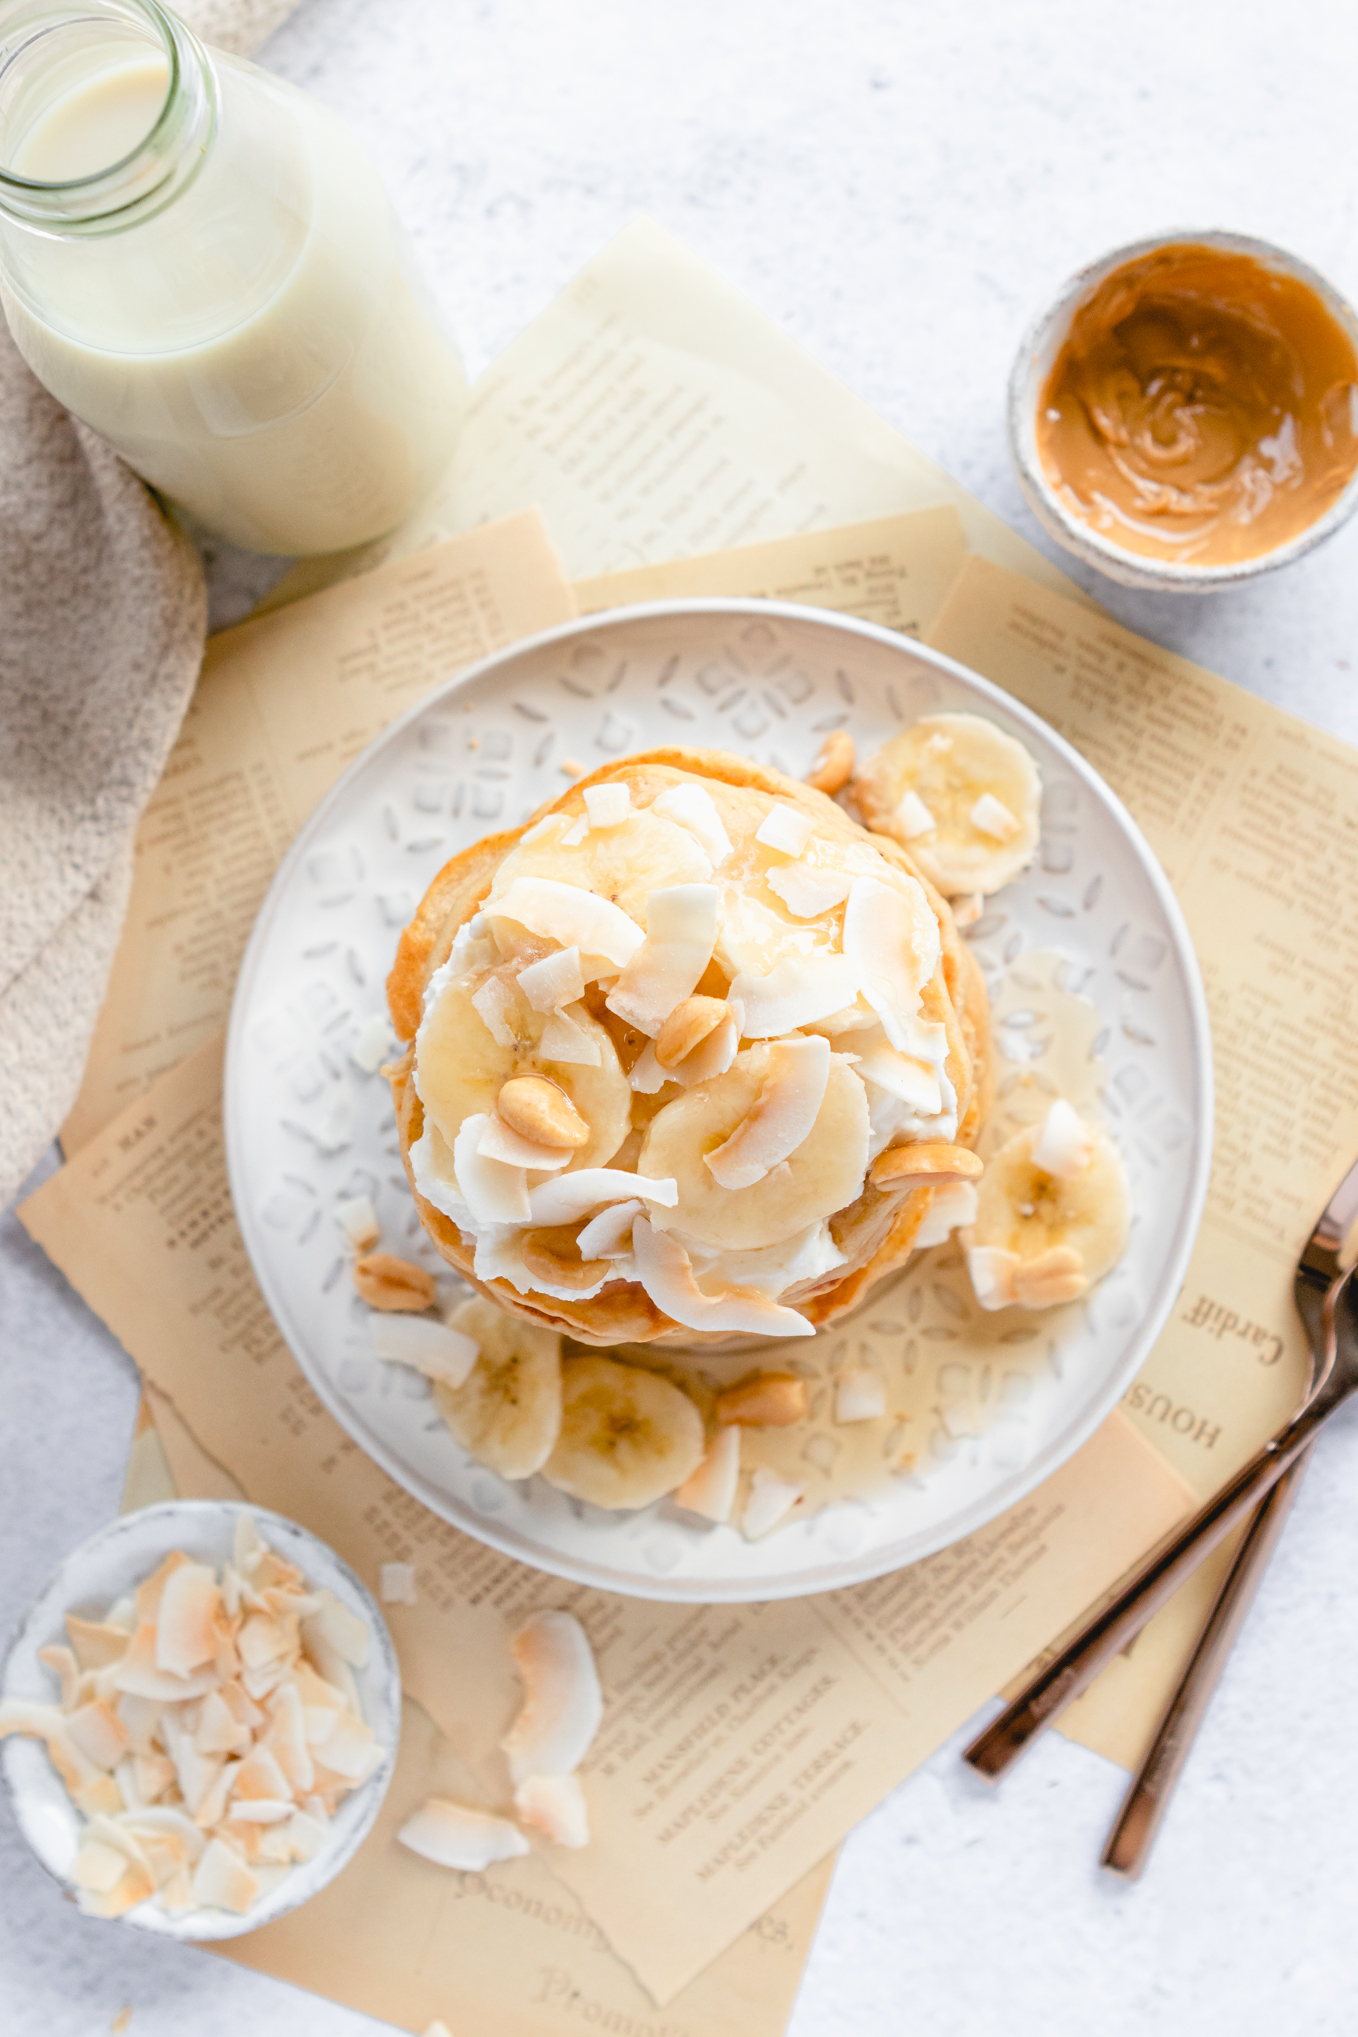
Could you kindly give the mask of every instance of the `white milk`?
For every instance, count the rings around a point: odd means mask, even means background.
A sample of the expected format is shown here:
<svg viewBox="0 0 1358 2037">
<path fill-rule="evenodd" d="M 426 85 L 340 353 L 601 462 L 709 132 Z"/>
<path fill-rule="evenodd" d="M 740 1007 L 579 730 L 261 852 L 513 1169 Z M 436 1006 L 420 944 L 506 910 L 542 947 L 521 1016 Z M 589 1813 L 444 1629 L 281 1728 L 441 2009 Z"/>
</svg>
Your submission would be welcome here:
<svg viewBox="0 0 1358 2037">
<path fill-rule="evenodd" d="M 4 220 L 0 293 L 16 342 L 35 373 L 64 404 L 111 441 L 145 478 L 227 539 L 262 551 L 312 553 L 346 548 L 385 533 L 415 505 L 445 469 L 466 402 L 460 360 L 422 291 L 378 175 L 359 145 L 332 115 L 283 83 L 214 51 L 220 98 L 217 133 L 156 137 L 167 161 L 196 172 L 155 217 L 143 203 L 125 230 L 39 234 Z M 55 183 L 98 174 L 138 149 L 159 119 L 170 76 L 164 53 L 123 45 L 100 48 L 71 85 L 70 66 L 18 135 L 11 114 L 0 137 L 0 161 L 10 176 Z"/>
</svg>

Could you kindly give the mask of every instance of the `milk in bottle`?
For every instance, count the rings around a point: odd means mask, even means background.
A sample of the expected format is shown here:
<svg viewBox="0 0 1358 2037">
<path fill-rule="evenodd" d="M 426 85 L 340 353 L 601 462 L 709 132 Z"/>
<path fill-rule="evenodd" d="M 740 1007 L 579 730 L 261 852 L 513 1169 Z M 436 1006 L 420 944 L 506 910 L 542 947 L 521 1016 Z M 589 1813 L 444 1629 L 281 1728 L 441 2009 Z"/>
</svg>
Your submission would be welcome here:
<svg viewBox="0 0 1358 2037">
<path fill-rule="evenodd" d="M 318 553 L 353 546 L 390 530 L 432 486 L 446 465 L 467 402 L 461 363 L 420 281 L 378 175 L 357 141 L 320 104 L 251 65 L 205 48 L 155 0 L 88 0 L 67 12 L 45 0 L 0 0 L 0 293 L 16 343 L 40 380 L 77 415 L 104 435 L 146 479 L 216 532 L 244 546 L 281 553 Z"/>
</svg>

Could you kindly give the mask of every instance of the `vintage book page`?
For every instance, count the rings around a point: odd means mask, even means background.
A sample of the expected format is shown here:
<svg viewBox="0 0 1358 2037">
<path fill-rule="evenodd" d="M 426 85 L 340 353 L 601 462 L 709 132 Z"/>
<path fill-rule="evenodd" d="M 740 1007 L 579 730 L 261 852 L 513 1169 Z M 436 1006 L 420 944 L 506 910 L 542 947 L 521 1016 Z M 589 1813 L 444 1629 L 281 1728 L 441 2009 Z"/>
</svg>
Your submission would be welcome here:
<svg viewBox="0 0 1358 2037">
<path fill-rule="evenodd" d="M 233 1217 L 221 1141 L 220 1044 L 201 1049 L 92 1140 L 23 1206 L 22 1220 L 128 1348 L 210 1457 L 255 1500 L 310 1525 L 372 1584 L 383 1560 L 415 1564 L 421 1602 L 388 1608 L 408 1694 L 424 1705 L 466 1764 L 467 1786 L 502 1804 L 506 1783 L 497 1744 L 518 1702 L 505 1637 L 516 1619 L 540 1604 L 571 1606 L 587 1624 L 599 1659 L 609 1711 L 586 1770 L 596 1842 L 552 1864 L 651 1996 L 667 2003 L 828 1854 L 854 1823 L 1182 1516 L 1187 1489 L 1117 1416 L 1063 1470 L 992 1525 L 928 1561 L 848 1592 L 747 1608 L 659 1605 L 570 1586 L 499 1555 L 438 1520 L 387 1478 L 320 1406 L 279 1337 L 252 1276 Z"/>
<path fill-rule="evenodd" d="M 222 1955 L 419 2033 L 437 2016 L 461 2037 L 551 2037 L 564 2013 L 632 2037 L 654 2030 L 652 2004 L 542 1856 L 516 1864 L 528 1873 L 440 1874 L 392 1842 L 394 1827 L 431 1793 L 463 1793 L 468 1784 L 450 1747 L 423 1708 L 407 1698 L 397 1770 L 376 1831 L 332 1888 L 279 1924 L 215 1948 Z M 833 1856 L 820 1864 L 672 2001 L 665 2016 L 670 2037 L 781 2037 L 805 1963 L 833 1865 Z M 163 1394 L 145 1390 L 123 1495 L 123 1512 L 175 1497 L 242 1499 L 242 1489 L 206 1455 Z"/>
<path fill-rule="evenodd" d="M 699 596 L 742 596 L 802 603 L 845 613 L 918 637 L 933 622 L 967 555 L 965 530 L 955 507 L 916 512 L 697 557 L 686 558 L 576 582 L 574 590 L 581 614 L 634 603 Z"/>
<path fill-rule="evenodd" d="M 530 503 L 540 507 L 571 576 L 577 579 L 788 536 L 842 523 L 949 505 L 960 513 L 970 549 L 1082 600 L 1080 589 L 656 222 L 639 217 L 611 242 L 479 380 L 450 471 L 425 505 L 391 537 L 349 553 L 299 563 L 265 600 L 268 608 Z"/>
<path fill-rule="evenodd" d="M 1199 953 L 1212 1017 L 1217 1085 L 1216 1155 L 1206 1212 L 1181 1299 L 1124 1405 L 1133 1423 L 1204 1497 L 1217 1487 L 1298 1404 L 1309 1364 L 1291 1293 L 1294 1263 L 1315 1219 L 1358 1148 L 1358 757 L 1350 748 L 1179 657 L 986 561 L 971 560 L 928 636 L 931 643 L 999 683 L 1042 715 L 1100 770 L 1140 822 L 1175 887 Z M 1205 1610 L 1209 1585 L 1191 1586 L 1070 1715 L 1072 1729 L 1122 1759 L 1136 1759 Z"/>
<path fill-rule="evenodd" d="M 496 649 L 575 615 L 575 603 L 539 517 L 526 512 L 386 566 L 380 573 L 267 618 L 250 620 L 209 640 L 201 679 L 159 785 L 137 829 L 135 874 L 129 910 L 81 1090 L 62 1134 L 66 1150 L 75 1150 L 152 1080 L 221 1028 L 249 930 L 279 860 L 322 794 L 383 727 L 442 681 Z"/>
</svg>

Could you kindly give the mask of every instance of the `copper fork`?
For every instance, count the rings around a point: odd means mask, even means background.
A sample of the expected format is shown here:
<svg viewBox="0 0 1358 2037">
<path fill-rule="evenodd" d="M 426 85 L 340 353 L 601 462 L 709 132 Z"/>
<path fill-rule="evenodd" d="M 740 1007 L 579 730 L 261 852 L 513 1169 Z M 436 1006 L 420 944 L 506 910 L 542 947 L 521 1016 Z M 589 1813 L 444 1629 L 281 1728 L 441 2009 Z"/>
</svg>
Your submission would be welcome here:
<svg viewBox="0 0 1358 2037">
<path fill-rule="evenodd" d="M 1312 1385 L 1299 1410 L 1192 1518 L 1157 1547 L 1118 1595 L 1083 1626 L 1061 1652 L 1035 1676 L 967 1750 L 964 1758 L 987 1780 L 998 1781 L 1038 1734 L 1113 1660 L 1200 1563 L 1263 1499 L 1301 1458 L 1325 1423 L 1358 1387 L 1358 1319 L 1350 1276 L 1358 1249 L 1358 1166 L 1355 1162 L 1331 1198 L 1302 1251 L 1294 1281 L 1294 1294 L 1313 1359 Z"/>
</svg>

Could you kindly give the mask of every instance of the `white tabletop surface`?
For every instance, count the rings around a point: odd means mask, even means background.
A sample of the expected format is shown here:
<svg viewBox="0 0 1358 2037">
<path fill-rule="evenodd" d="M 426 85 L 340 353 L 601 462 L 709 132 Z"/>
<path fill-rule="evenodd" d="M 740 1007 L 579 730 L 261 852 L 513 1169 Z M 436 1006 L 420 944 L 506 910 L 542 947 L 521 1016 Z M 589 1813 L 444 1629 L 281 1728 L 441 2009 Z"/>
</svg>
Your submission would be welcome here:
<svg viewBox="0 0 1358 2037">
<path fill-rule="evenodd" d="M 476 372 L 635 211 L 647 210 L 673 229 L 986 502 L 1040 542 L 1006 462 L 1001 409 L 1009 360 L 1026 319 L 1086 257 L 1165 227 L 1228 226 L 1292 246 L 1358 297 L 1351 79 L 1358 50 L 1351 0 L 1148 0 L 1120 6 L 1085 0 L 690 0 L 666 11 L 620 0 L 305 0 L 264 58 L 345 115 L 378 157 Z M 1353 2031 L 1358 1970 L 1358 1735 L 1352 1727 L 1358 1641 L 1347 1579 L 1358 1426 L 1341 1418 L 1322 1450 L 1200 1739 L 1144 1881 L 1124 1889 L 1095 1866 L 1126 1778 L 1105 1760 L 1049 1734 L 997 1794 L 983 1790 L 947 1746 L 855 1833 L 845 1849 L 791 2025 L 792 2036 L 1066 2037 L 1096 2018 L 1102 2037 L 1264 2037 Z M 0 1644 L 61 1555 L 115 1512 L 137 1396 L 132 1364 L 10 1218 L 0 1238 Z M 0 1803 L 0 2029 L 9 2037 L 96 2037 L 130 2004 L 129 2037 L 356 2037 L 388 2027 L 188 1949 L 81 1919 L 37 1870 Z M 1128 623 L 1311 720 L 1358 741 L 1358 523 L 1284 576 L 1205 600 L 1096 591 Z M 239 612 L 259 571 L 225 557 L 212 563 L 219 618 Z"/>
</svg>

